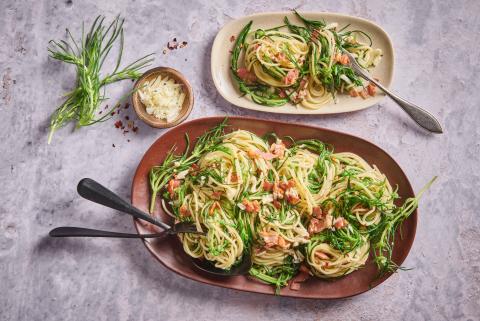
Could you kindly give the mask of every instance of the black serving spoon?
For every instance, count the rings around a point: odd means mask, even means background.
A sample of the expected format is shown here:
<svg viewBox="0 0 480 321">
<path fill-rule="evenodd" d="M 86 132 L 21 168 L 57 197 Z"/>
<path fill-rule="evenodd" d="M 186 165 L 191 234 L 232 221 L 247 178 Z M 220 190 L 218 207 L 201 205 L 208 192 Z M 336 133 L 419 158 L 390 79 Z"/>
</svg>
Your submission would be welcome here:
<svg viewBox="0 0 480 321">
<path fill-rule="evenodd" d="M 213 275 L 226 277 L 233 276 L 244 275 L 248 273 L 252 265 L 251 255 L 249 252 L 245 252 L 241 260 L 236 264 L 227 270 L 222 269 L 215 267 L 213 263 L 205 259 L 192 258 L 192 261 L 196 268 L 202 271 Z"/>
<path fill-rule="evenodd" d="M 98 230 L 76 227 L 59 227 L 50 231 L 49 235 L 53 237 L 106 237 L 129 238 L 160 238 L 168 234 L 187 233 L 193 233 L 204 234 L 204 232 L 199 232 L 194 224 L 181 222 L 176 224 L 172 227 L 160 221 L 138 209 L 122 198 L 99 183 L 89 178 L 84 178 L 78 183 L 77 190 L 80 196 L 91 201 L 133 216 L 133 217 L 144 220 L 164 229 L 162 232 L 149 234 L 136 234 L 122 233 Z M 208 260 L 196 259 L 192 258 L 192 262 L 196 268 L 206 273 L 218 276 L 233 276 L 247 274 L 252 265 L 250 252 L 246 252 L 240 261 L 229 270 L 225 270 L 217 268 Z"/>
<path fill-rule="evenodd" d="M 179 233 L 198 233 L 195 225 L 190 223 L 176 224 L 172 230 L 172 227 L 135 207 L 131 204 L 104 186 L 92 179 L 88 178 L 84 178 L 77 184 L 77 191 L 79 195 L 86 199 L 91 201 L 130 215 L 136 218 L 149 222 L 166 230 L 170 230 L 172 234 Z"/>
<path fill-rule="evenodd" d="M 84 178 L 78 183 L 77 188 L 79 195 L 91 201 L 130 215 L 134 217 L 151 223 L 164 229 L 164 231 L 157 233 L 143 235 L 113 232 L 76 227 L 59 227 L 50 231 L 49 235 L 53 237 L 73 237 L 77 236 L 90 237 L 115 237 L 132 238 L 161 237 L 168 234 L 187 233 L 203 233 L 199 232 L 194 224 L 182 222 L 176 224 L 172 227 L 160 221 L 138 209 L 122 198 L 99 183 L 89 178 Z"/>
</svg>

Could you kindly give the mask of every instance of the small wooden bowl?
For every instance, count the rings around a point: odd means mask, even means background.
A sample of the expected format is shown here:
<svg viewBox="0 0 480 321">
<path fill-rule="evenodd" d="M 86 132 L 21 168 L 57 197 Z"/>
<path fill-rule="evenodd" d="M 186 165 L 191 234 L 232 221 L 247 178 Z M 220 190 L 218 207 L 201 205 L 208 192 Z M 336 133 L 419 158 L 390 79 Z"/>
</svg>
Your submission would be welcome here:
<svg viewBox="0 0 480 321">
<path fill-rule="evenodd" d="M 190 115 L 194 102 L 194 97 L 192 87 L 186 78 L 178 71 L 174 69 L 166 67 L 158 67 L 146 71 L 137 81 L 134 86 L 134 91 L 132 95 L 132 103 L 135 111 L 139 118 L 152 127 L 157 128 L 167 128 L 175 126 L 184 121 Z M 175 82 L 183 85 L 183 89 L 185 93 L 185 98 L 181 109 L 177 118 L 171 122 L 167 122 L 166 120 L 157 118 L 154 116 L 147 113 L 145 105 L 141 101 L 138 92 L 138 88 L 142 86 L 146 81 L 150 81 L 159 76 L 173 78 Z"/>
</svg>

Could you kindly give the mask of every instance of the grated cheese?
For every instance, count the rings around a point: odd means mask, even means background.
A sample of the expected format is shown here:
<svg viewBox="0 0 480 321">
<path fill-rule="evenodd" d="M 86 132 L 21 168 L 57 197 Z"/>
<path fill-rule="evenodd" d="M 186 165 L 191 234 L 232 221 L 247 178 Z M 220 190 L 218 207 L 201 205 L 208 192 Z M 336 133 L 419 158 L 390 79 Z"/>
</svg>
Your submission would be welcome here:
<svg viewBox="0 0 480 321">
<path fill-rule="evenodd" d="M 178 116 L 183 104 L 185 98 L 185 94 L 181 84 L 176 84 L 174 80 L 167 77 L 163 78 L 163 79 L 159 76 L 152 81 L 146 83 L 138 91 L 141 102 L 146 106 L 147 113 L 160 119 L 164 119 L 168 122 L 175 120 Z"/>
</svg>

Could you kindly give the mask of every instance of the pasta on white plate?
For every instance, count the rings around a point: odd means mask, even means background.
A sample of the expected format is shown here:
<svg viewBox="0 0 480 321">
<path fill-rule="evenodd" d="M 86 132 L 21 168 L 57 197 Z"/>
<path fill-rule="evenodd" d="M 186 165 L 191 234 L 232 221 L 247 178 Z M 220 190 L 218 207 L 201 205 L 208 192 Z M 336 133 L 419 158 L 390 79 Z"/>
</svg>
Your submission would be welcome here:
<svg viewBox="0 0 480 321">
<path fill-rule="evenodd" d="M 376 88 L 374 84 L 367 83 L 357 76 L 349 65 L 349 57 L 343 52 L 348 51 L 364 69 L 370 70 L 380 63 L 383 50 L 372 47 L 372 41 L 368 34 L 360 30 L 347 30 L 349 26 L 339 28 L 337 23 L 328 24 L 324 21 L 310 20 L 293 11 L 304 25 L 300 26 L 292 24 L 286 16 L 283 24 L 275 28 L 251 30 L 252 22 L 248 23 L 239 33 L 232 51 L 231 68 L 234 79 L 238 84 L 239 90 L 257 104 L 268 106 L 281 106 L 289 102 L 307 109 L 317 109 L 337 99 L 337 94 L 348 94 L 353 97 L 361 97 L 365 99 L 376 94 Z"/>
<path fill-rule="evenodd" d="M 252 255 L 253 265 L 249 275 L 279 288 L 285 286 L 301 270 L 321 278 L 341 277 L 364 266 L 371 252 L 380 273 L 393 272 L 399 268 L 392 260 L 393 242 L 396 229 L 416 209 L 422 190 L 417 197 L 405 200 L 402 206 L 396 206 L 394 202 L 398 195 L 383 173 L 358 155 L 349 152 L 335 153 L 331 147 L 316 139 L 295 141 L 291 138 L 280 139 L 273 133 L 262 138 L 244 129 L 225 133 L 226 121 L 198 138 L 192 150 L 180 155 L 169 154 L 163 163 L 150 169 L 150 182 L 152 193 L 151 212 L 158 193 L 171 205 L 176 220 L 192 222 L 206 235 L 184 234 L 180 236 L 185 252 L 192 257 L 208 260 L 216 267 L 227 270 L 239 262 L 244 255 Z"/>
</svg>

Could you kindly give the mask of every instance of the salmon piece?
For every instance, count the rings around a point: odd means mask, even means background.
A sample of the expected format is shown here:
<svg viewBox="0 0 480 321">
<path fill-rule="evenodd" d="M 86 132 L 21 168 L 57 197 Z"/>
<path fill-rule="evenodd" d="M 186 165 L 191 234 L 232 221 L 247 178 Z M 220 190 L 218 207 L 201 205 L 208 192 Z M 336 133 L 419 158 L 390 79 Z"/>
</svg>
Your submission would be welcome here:
<svg viewBox="0 0 480 321">
<path fill-rule="evenodd" d="M 260 203 L 256 200 L 250 201 L 246 198 L 242 200 L 242 203 L 245 207 L 245 211 L 248 213 L 256 213 L 260 211 Z"/>
<path fill-rule="evenodd" d="M 314 234 L 318 233 L 322 231 L 326 228 L 326 225 L 324 220 L 320 220 L 316 218 L 312 218 L 308 227 L 308 233 L 310 234 Z"/>
<path fill-rule="evenodd" d="M 341 229 L 347 226 L 348 225 L 348 221 L 344 218 L 342 217 L 340 217 L 336 219 L 333 224 L 336 229 Z"/>
<path fill-rule="evenodd" d="M 282 207 L 280 202 L 278 200 L 274 200 L 273 202 L 273 206 L 277 209 L 281 209 L 281 207 Z"/>
<path fill-rule="evenodd" d="M 318 40 L 319 36 L 319 32 L 318 29 L 314 29 L 311 34 L 311 38 L 312 42 L 314 40 Z"/>
<path fill-rule="evenodd" d="M 312 216 L 316 217 L 317 219 L 321 219 L 323 216 L 323 212 L 321 208 L 322 207 L 316 206 L 318 207 L 313 207 L 312 214 Z"/>
<path fill-rule="evenodd" d="M 274 231 L 267 232 L 263 231 L 259 233 L 260 235 L 263 239 L 265 243 L 265 247 L 269 247 L 278 246 L 284 249 L 290 247 L 290 242 L 286 241 L 284 238 Z"/>
<path fill-rule="evenodd" d="M 263 247 L 254 247 L 254 253 L 258 255 L 259 254 L 265 251 L 265 248 Z"/>
<path fill-rule="evenodd" d="M 361 91 L 360 90 L 359 95 L 364 99 L 366 99 L 368 96 L 367 91 L 365 89 Z"/>
<path fill-rule="evenodd" d="M 297 191 L 291 188 L 285 192 L 285 197 L 288 203 L 295 205 L 299 203 L 300 201 Z"/>
<path fill-rule="evenodd" d="M 284 84 L 287 85 L 291 85 L 295 83 L 299 75 L 299 71 L 296 69 L 291 69 L 284 78 Z"/>
<path fill-rule="evenodd" d="M 186 217 L 191 216 L 191 214 L 186 205 L 182 205 L 179 209 L 180 214 L 182 217 Z"/>
<path fill-rule="evenodd" d="M 296 291 L 300 289 L 301 288 L 301 284 L 306 281 L 310 278 L 310 272 L 308 268 L 308 267 L 303 264 L 302 264 L 299 269 L 299 272 L 292 280 L 290 287 L 291 290 L 295 290 Z"/>
<path fill-rule="evenodd" d="M 272 191 L 273 189 L 274 184 L 269 182 L 270 181 L 265 180 L 263 183 L 263 189 L 266 191 Z"/>
<path fill-rule="evenodd" d="M 171 179 L 168 183 L 167 190 L 171 199 L 173 199 L 175 195 L 175 189 L 179 187 L 181 182 L 177 179 Z"/>
<path fill-rule="evenodd" d="M 247 153 L 250 158 L 255 159 L 259 158 L 260 154 L 260 151 L 258 150 L 252 149 L 254 150 L 248 150 L 248 152 Z"/>
<path fill-rule="evenodd" d="M 350 61 L 348 55 L 344 54 L 342 55 L 341 55 L 339 60 L 340 64 L 345 65 L 347 65 Z"/>
<path fill-rule="evenodd" d="M 300 80 L 299 88 L 304 89 L 306 88 L 308 82 L 307 82 L 306 78 L 302 78 L 301 82 Z"/>
<path fill-rule="evenodd" d="M 250 206 L 250 201 L 248 199 L 244 198 L 242 201 L 242 203 L 245 207 L 248 212 L 247 207 L 248 206 Z"/>
<path fill-rule="evenodd" d="M 285 54 L 283 53 L 276 53 L 275 56 L 275 60 L 279 63 L 287 63 L 289 62 L 286 58 Z"/>
<path fill-rule="evenodd" d="M 266 152 L 263 152 L 257 149 L 258 150 L 252 149 L 254 150 L 249 150 L 247 153 L 250 158 L 255 159 L 262 158 L 267 161 L 269 161 L 275 158 L 276 157 L 274 154 Z"/>
<path fill-rule="evenodd" d="M 223 193 L 222 191 L 214 191 L 211 196 L 213 198 L 211 199 L 220 200 L 221 197 Z"/>
<path fill-rule="evenodd" d="M 317 251 L 316 253 L 315 251 L 315 255 L 314 253 L 315 257 L 316 257 L 323 260 L 329 260 L 330 258 L 327 254 L 323 252 Z"/>
<path fill-rule="evenodd" d="M 350 89 L 349 93 L 351 97 L 358 97 L 358 93 L 355 89 L 351 88 L 353 89 Z"/>
<path fill-rule="evenodd" d="M 307 93 L 307 88 L 308 82 L 306 78 L 302 78 L 300 82 L 299 87 L 297 90 L 297 93 L 296 100 L 300 101 L 304 99 L 306 97 Z"/>
<path fill-rule="evenodd" d="M 288 180 L 290 181 L 285 182 L 281 182 L 279 183 L 279 187 L 285 191 L 296 186 L 296 184 L 294 180 L 292 179 Z"/>
<path fill-rule="evenodd" d="M 267 161 L 269 161 L 277 157 L 277 156 L 271 153 L 260 152 L 261 157 Z"/>
<path fill-rule="evenodd" d="M 256 81 L 257 79 L 257 78 L 254 73 L 250 72 L 248 69 L 244 68 L 239 68 L 238 67 L 237 72 L 238 77 L 247 83 L 252 83 Z"/>
<path fill-rule="evenodd" d="M 290 243 L 283 238 L 282 236 L 278 236 L 278 243 L 277 245 L 282 248 L 285 249 L 289 248 L 290 247 Z"/>
<path fill-rule="evenodd" d="M 286 148 L 285 144 L 281 143 L 273 143 L 270 148 L 270 150 L 276 157 L 283 158 Z"/>
<path fill-rule="evenodd" d="M 275 232 L 274 231 L 268 232 L 263 231 L 259 233 L 260 235 L 263 239 L 265 243 L 265 247 L 270 247 L 274 246 L 278 244 L 279 235 Z"/>
<path fill-rule="evenodd" d="M 370 83 L 367 87 L 367 91 L 370 96 L 375 96 L 376 94 L 376 86 L 374 84 Z"/>
<path fill-rule="evenodd" d="M 284 197 L 285 191 L 281 188 L 279 187 L 277 183 L 275 183 L 273 187 L 273 196 L 275 200 L 279 199 L 283 199 Z"/>
<path fill-rule="evenodd" d="M 259 204 L 258 200 L 255 200 L 252 202 L 254 211 L 256 213 L 260 211 L 260 202 Z"/>
<path fill-rule="evenodd" d="M 216 209 L 221 209 L 220 202 L 219 204 L 216 200 L 212 205 L 209 210 L 209 215 L 213 215 Z"/>
<path fill-rule="evenodd" d="M 284 182 L 280 183 L 280 188 L 282 188 L 285 192 L 285 198 L 289 203 L 294 205 L 298 203 L 300 200 L 298 193 L 298 191 L 293 187 L 296 185 L 295 181 L 292 179 L 287 182 Z"/>
</svg>

